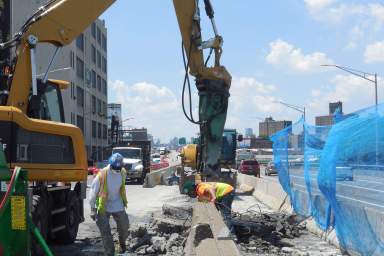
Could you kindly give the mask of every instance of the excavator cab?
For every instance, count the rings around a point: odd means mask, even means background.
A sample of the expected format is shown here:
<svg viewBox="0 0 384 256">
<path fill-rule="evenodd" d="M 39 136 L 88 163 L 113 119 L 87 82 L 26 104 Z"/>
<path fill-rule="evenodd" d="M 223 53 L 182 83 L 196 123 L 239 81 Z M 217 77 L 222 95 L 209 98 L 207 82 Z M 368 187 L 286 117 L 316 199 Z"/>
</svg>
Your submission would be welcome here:
<svg viewBox="0 0 384 256">
<path fill-rule="evenodd" d="M 48 80 L 44 83 L 41 79 L 37 79 L 37 90 L 38 92 L 36 96 L 33 96 L 31 91 L 28 109 L 27 112 L 29 117 L 43 120 L 52 121 L 63 123 L 65 122 L 63 104 L 62 102 L 61 89 L 65 89 L 68 85 L 68 82 L 57 80 Z"/>
<path fill-rule="evenodd" d="M 6 158 L 10 168 L 17 166 L 22 166 L 29 169 L 29 180 L 38 181 L 81 181 L 85 179 L 87 174 L 86 161 L 86 156 L 82 133 L 79 128 L 69 124 L 65 124 L 64 110 L 62 101 L 61 90 L 67 88 L 69 83 L 65 81 L 47 79 L 45 83 L 41 79 L 37 79 L 37 94 L 33 96 L 32 89 L 28 98 L 28 106 L 25 114 L 18 108 L 10 106 L 0 106 L 0 140 L 4 146 Z"/>
</svg>

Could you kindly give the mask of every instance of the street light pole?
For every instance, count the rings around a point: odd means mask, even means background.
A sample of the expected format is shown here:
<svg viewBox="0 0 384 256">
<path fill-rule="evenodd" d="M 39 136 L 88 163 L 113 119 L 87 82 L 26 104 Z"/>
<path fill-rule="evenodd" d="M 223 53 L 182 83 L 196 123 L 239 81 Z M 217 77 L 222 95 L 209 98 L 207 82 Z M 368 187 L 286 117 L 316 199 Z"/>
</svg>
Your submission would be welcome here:
<svg viewBox="0 0 384 256">
<path fill-rule="evenodd" d="M 295 110 L 303 114 L 304 123 L 306 120 L 306 111 L 305 107 L 302 107 L 294 105 L 280 101 L 277 101 L 277 103 L 279 103 L 287 107 Z"/>
<path fill-rule="evenodd" d="M 337 65 L 322 65 L 320 66 L 329 67 L 335 67 L 339 69 L 361 78 L 365 80 L 369 81 L 373 83 L 375 87 L 375 104 L 376 108 L 375 109 L 377 115 L 378 107 L 378 90 L 377 73 L 374 73 L 374 74 L 350 68 Z M 376 136 L 375 147 L 375 151 L 376 165 L 378 165 L 378 159 L 379 155 L 378 150 L 379 152 L 378 133 L 378 129 L 377 118 L 376 116 L 375 129 Z M 373 77 L 375 78 L 373 79 L 369 78 L 368 76 Z"/>
<path fill-rule="evenodd" d="M 337 65 L 331 64 L 325 64 L 319 66 L 328 67 L 334 67 L 344 71 L 351 74 L 359 77 L 365 80 L 369 81 L 373 83 L 375 87 L 375 104 L 377 107 L 378 103 L 378 98 L 377 77 L 377 73 L 371 74 L 373 73 L 369 73 L 351 68 Z M 368 77 L 374 77 L 374 79 L 373 79 Z"/>
</svg>

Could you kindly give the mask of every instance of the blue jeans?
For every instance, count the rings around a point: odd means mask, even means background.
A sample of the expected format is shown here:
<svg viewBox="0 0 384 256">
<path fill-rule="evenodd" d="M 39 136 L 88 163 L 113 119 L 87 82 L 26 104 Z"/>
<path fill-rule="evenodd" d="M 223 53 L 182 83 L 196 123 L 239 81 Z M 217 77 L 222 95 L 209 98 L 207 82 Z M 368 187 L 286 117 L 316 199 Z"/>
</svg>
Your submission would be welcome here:
<svg viewBox="0 0 384 256">
<path fill-rule="evenodd" d="M 231 215 L 232 203 L 234 199 L 235 194 L 234 191 L 233 191 L 228 194 L 224 195 L 220 200 L 217 200 L 217 202 L 215 204 L 217 208 L 221 213 L 224 219 L 224 221 L 231 218 Z"/>
</svg>

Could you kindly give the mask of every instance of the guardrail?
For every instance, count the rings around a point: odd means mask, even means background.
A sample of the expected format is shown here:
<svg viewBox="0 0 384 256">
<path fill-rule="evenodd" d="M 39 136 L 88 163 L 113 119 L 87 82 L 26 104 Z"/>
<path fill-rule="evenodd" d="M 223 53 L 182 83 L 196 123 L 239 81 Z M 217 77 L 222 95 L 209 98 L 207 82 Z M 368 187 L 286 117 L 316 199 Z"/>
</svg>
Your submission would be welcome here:
<svg viewBox="0 0 384 256">
<path fill-rule="evenodd" d="M 177 166 L 169 166 L 169 163 L 168 166 L 164 168 L 162 168 L 158 170 L 154 170 L 147 174 L 144 181 L 143 187 L 147 188 L 151 188 L 156 186 L 157 185 L 168 185 L 168 183 L 167 178 L 171 177 L 176 171 Z"/>
</svg>

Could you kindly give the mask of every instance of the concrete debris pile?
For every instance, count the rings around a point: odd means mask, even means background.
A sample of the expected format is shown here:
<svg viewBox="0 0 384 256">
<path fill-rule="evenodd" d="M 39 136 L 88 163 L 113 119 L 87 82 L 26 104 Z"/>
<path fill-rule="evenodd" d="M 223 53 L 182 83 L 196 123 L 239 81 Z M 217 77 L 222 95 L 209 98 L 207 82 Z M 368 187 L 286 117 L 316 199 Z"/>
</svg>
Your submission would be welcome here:
<svg viewBox="0 0 384 256">
<path fill-rule="evenodd" d="M 146 224 L 141 224 L 131 227 L 129 236 L 127 240 L 129 252 L 127 255 L 159 255 L 176 256 L 183 255 L 184 246 L 190 229 L 191 221 L 192 209 L 190 208 L 173 207 L 168 205 L 164 205 L 162 215 L 158 216 L 154 216 L 150 222 Z"/>
<path fill-rule="evenodd" d="M 305 227 L 295 215 L 286 215 L 282 213 L 269 213 L 247 212 L 247 213 L 239 215 L 233 218 L 234 231 L 239 248 L 244 255 L 291 255 L 291 245 L 286 241 L 300 236 Z"/>
</svg>

